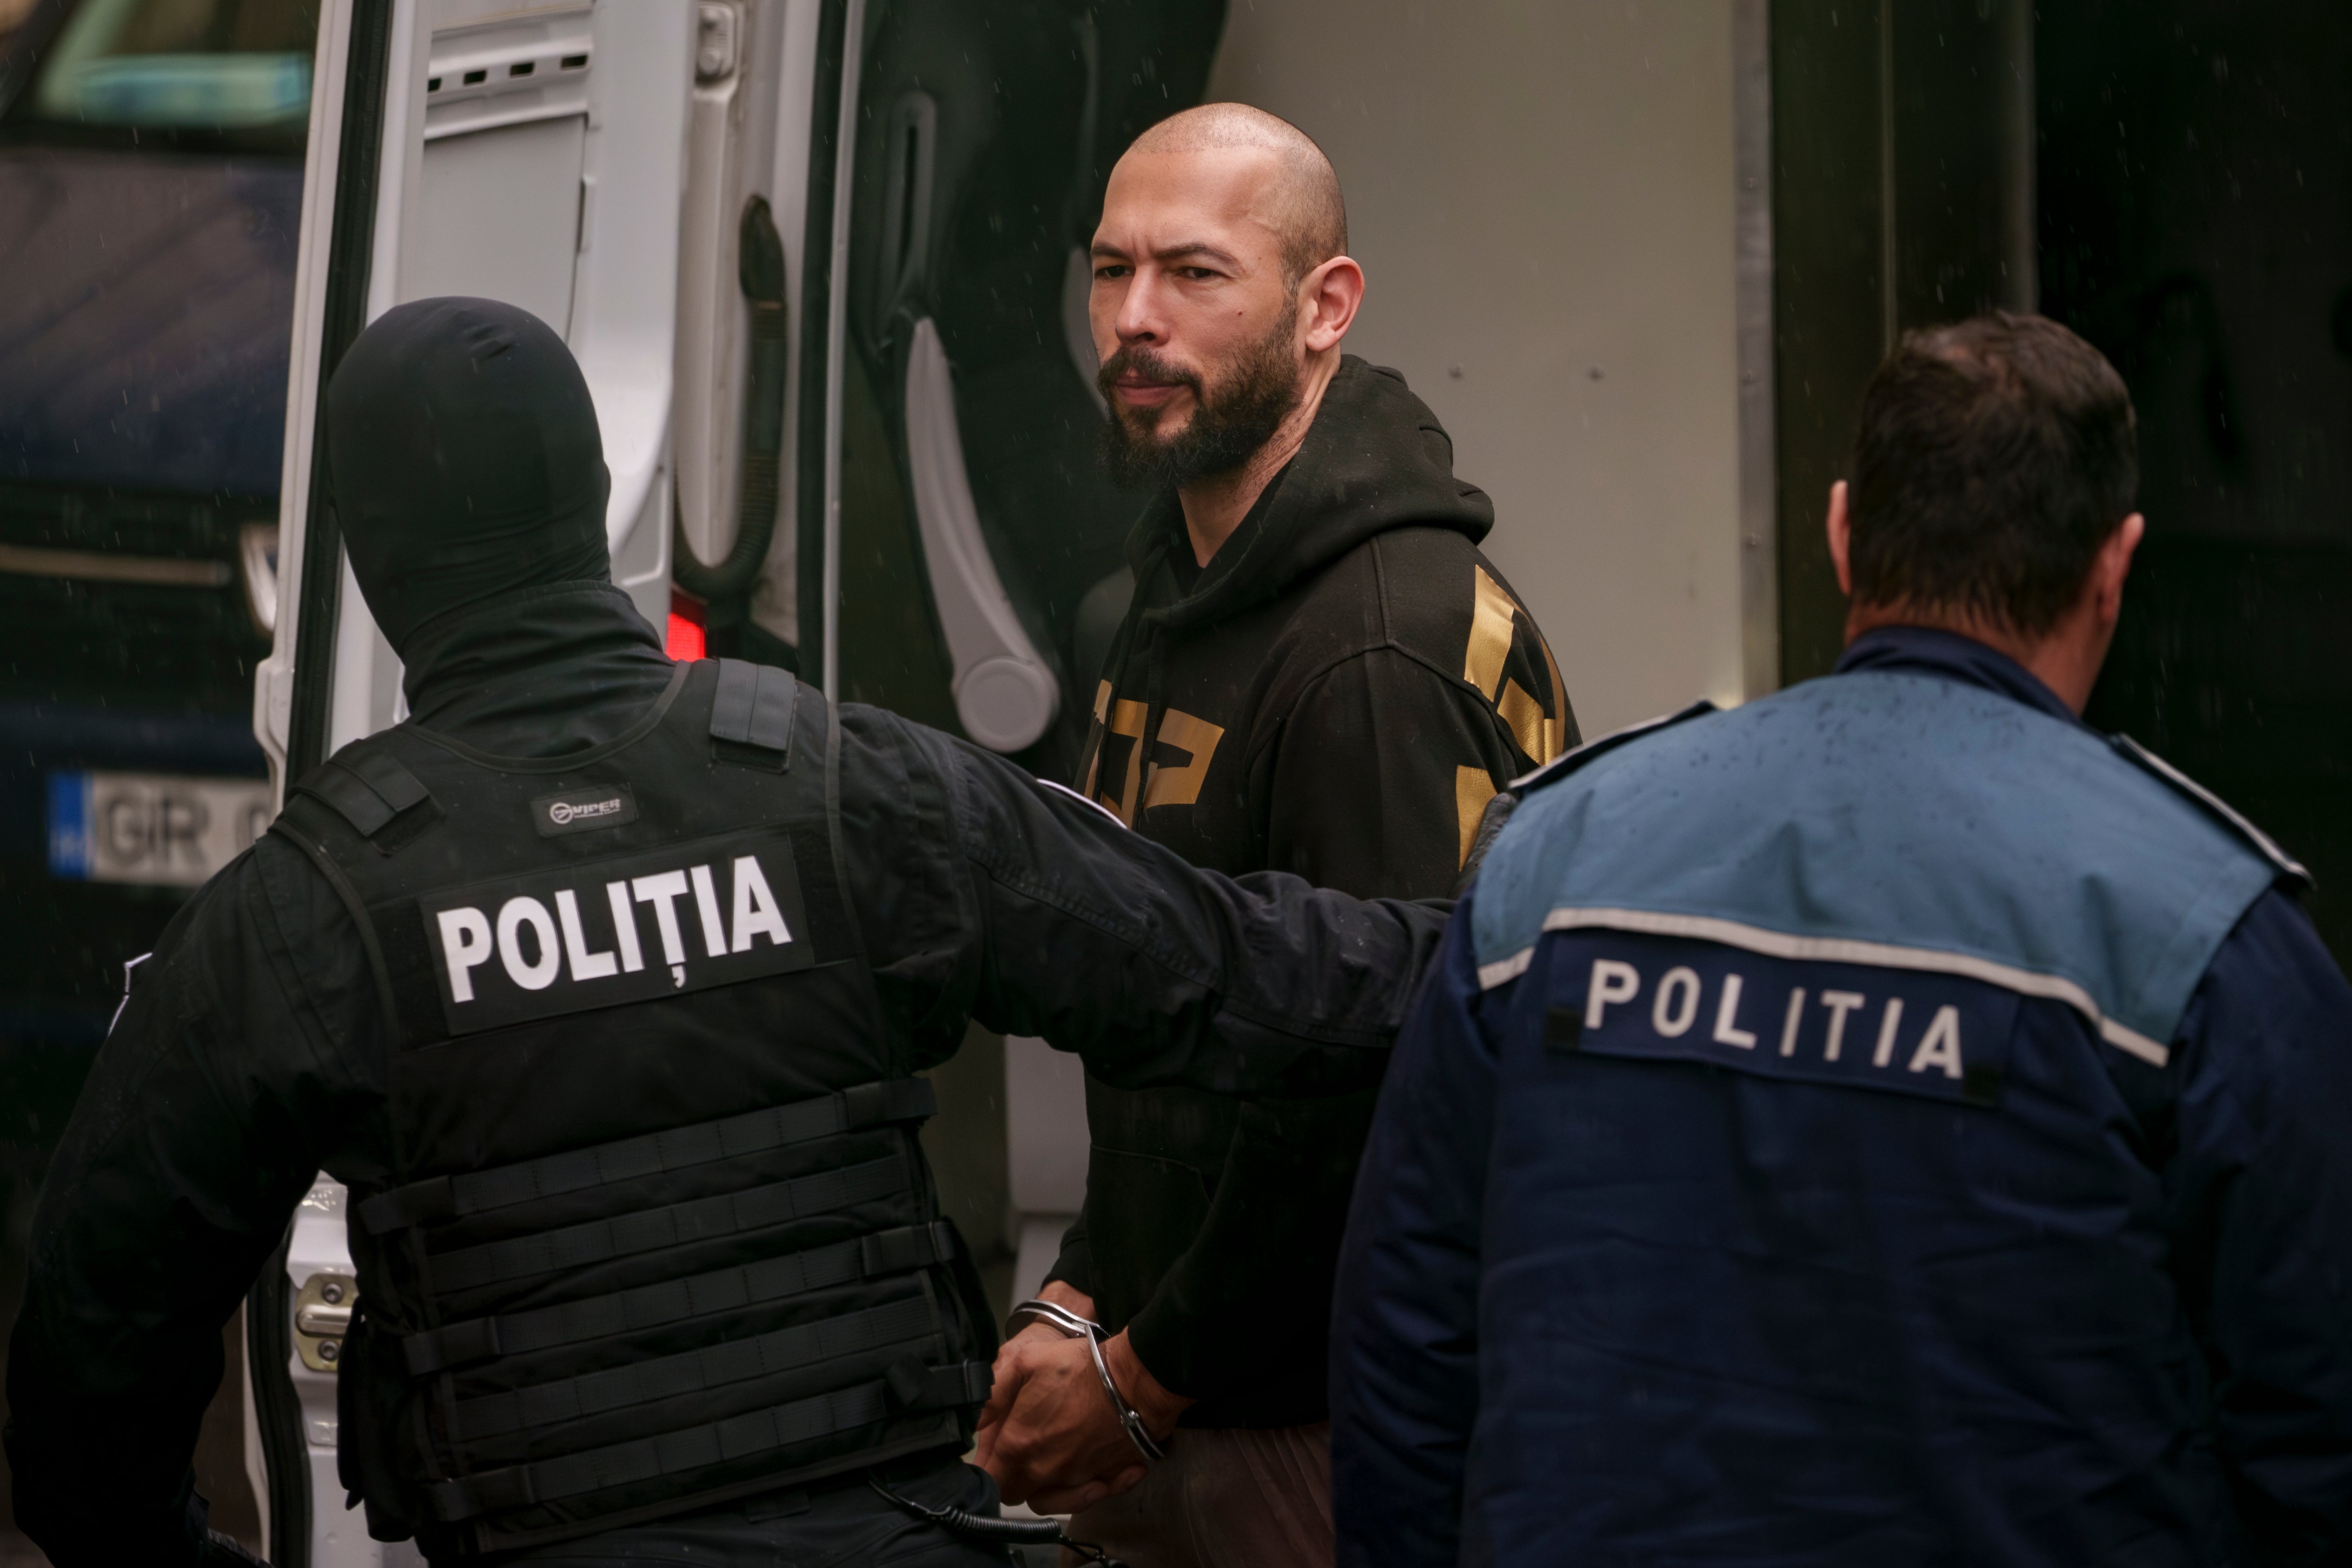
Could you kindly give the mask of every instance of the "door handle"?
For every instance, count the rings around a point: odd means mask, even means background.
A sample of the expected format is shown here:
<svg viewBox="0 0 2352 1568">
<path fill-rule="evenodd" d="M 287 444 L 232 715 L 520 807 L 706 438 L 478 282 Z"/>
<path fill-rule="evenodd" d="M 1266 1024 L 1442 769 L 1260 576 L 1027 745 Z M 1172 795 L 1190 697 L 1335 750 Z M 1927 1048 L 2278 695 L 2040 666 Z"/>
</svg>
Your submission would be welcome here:
<svg viewBox="0 0 2352 1568">
<path fill-rule="evenodd" d="M 987 549 L 966 470 L 955 411 L 951 374 L 935 323 L 928 316 L 915 323 L 907 373 L 905 411 L 914 503 L 925 561 L 953 669 L 952 693 L 960 720 L 973 741 L 999 753 L 1013 753 L 1037 742 L 1058 713 L 1059 684 L 1024 630 Z"/>
</svg>

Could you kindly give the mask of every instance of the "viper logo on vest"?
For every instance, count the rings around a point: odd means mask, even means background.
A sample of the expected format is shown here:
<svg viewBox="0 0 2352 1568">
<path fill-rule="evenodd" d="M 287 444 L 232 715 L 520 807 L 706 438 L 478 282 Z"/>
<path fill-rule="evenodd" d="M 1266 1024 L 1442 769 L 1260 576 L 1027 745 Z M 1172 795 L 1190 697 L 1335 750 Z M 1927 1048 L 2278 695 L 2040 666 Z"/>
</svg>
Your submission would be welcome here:
<svg viewBox="0 0 2352 1568">
<path fill-rule="evenodd" d="M 531 801 L 530 808 L 535 830 L 542 838 L 623 825 L 635 821 L 638 813 L 633 792 L 626 784 L 615 784 L 541 797 Z"/>
<path fill-rule="evenodd" d="M 746 980 L 808 967 L 814 963 L 790 840 L 772 831 L 740 835 L 470 885 L 419 900 L 449 1030 L 462 1033 Z"/>
<path fill-rule="evenodd" d="M 1548 1046 L 1616 1057 L 1690 1060 L 1766 1076 L 1915 1094 L 1989 1105 L 1999 1097 L 2019 999 L 2004 988 L 1957 977 L 1840 963 L 1781 961 L 1706 942 L 1597 933 L 1563 945 L 1556 997 L 1566 999 L 1582 991 L 1582 1006 L 1553 1006 L 1547 1014 Z"/>
</svg>

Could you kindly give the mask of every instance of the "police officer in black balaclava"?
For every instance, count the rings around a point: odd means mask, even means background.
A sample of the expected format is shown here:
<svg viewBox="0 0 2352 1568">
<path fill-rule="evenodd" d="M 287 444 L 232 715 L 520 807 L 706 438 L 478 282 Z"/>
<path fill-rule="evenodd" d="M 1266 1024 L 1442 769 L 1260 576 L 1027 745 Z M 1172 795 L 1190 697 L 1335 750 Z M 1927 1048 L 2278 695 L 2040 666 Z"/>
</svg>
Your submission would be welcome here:
<svg viewBox="0 0 2352 1568">
<path fill-rule="evenodd" d="M 396 307 L 353 343 L 330 384 L 328 455 L 333 493 L 352 568 L 380 628 L 397 651 L 425 621 L 512 593 L 551 585 L 600 583 L 609 577 L 604 517 L 610 486 L 593 405 L 584 379 L 561 339 L 527 311 L 488 300 L 439 298 Z"/>
<path fill-rule="evenodd" d="M 560 339 L 525 312 L 484 300 L 436 299 L 395 308 L 358 338 L 331 383 L 327 442 L 334 502 L 367 606 L 404 659 L 411 717 L 296 780 L 274 831 L 190 899 L 132 984 L 42 1192 L 8 1381 L 16 1517 L 57 1564 L 192 1562 L 220 1553 L 188 1469 L 196 1421 L 220 1379 L 220 1332 L 320 1170 L 348 1185 L 358 1312 L 340 1348 L 339 1469 L 379 1539 L 415 1538 L 431 1561 L 979 1563 L 1004 1559 L 919 1511 L 994 1511 L 992 1483 L 961 1461 L 995 1339 L 968 1259 L 939 1211 L 915 1131 L 934 1103 L 923 1071 L 954 1051 L 970 1019 L 1076 1050 L 1106 1082 L 1292 1095 L 1359 1086 L 1374 1077 L 1439 921 L 1434 910 L 1352 902 L 1278 874 L 1233 881 L 1201 873 L 999 758 L 873 708 L 831 703 L 781 671 L 723 661 L 676 664 L 607 574 L 605 476 L 587 388 Z"/>
</svg>

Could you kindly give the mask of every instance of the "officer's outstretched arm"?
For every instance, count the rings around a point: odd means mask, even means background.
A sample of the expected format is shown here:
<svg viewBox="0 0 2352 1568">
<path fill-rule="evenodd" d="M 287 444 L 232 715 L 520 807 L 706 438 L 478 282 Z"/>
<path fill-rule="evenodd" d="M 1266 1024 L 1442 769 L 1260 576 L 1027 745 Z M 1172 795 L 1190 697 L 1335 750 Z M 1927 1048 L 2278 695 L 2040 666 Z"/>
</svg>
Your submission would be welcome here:
<svg viewBox="0 0 2352 1568">
<path fill-rule="evenodd" d="M 961 852 L 972 958 L 957 982 L 969 1012 L 992 1030 L 1040 1037 L 1085 1056 L 1096 1075 L 1118 1087 L 1181 1084 L 1241 1095 L 1306 1095 L 1357 1088 L 1378 1079 L 1418 976 L 1434 952 L 1447 910 L 1443 905 L 1359 901 L 1276 873 L 1234 879 L 1202 871 L 1127 830 L 1100 809 L 971 747 L 908 727 L 944 784 L 953 835 Z"/>
<path fill-rule="evenodd" d="M 319 1168 L 289 1115 L 271 1108 L 261 1033 L 292 1025 L 281 1002 L 276 1017 L 238 1005 L 260 960 L 245 943 L 250 856 L 199 893 L 144 965 L 100 1054 L 58 1151 L 35 1214 L 25 1300 L 9 1351 L 7 1447 L 18 1523 L 60 1568 L 89 1563 L 199 1562 L 201 1516 L 189 1509 L 190 1461 L 198 1423 L 223 1375 L 222 1327 L 282 1236 L 287 1218 Z"/>
</svg>

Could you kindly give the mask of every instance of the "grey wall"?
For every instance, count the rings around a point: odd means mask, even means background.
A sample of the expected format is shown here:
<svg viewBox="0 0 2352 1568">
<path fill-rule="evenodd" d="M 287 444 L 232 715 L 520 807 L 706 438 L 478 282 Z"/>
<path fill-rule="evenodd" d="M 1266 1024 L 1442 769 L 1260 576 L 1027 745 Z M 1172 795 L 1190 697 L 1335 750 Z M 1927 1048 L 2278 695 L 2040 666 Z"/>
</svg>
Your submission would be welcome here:
<svg viewBox="0 0 2352 1568">
<path fill-rule="evenodd" d="M 1453 434 L 1458 472 L 1494 496 L 1499 524 L 1486 548 L 1535 613 L 1554 649 L 1587 737 L 1709 695 L 1723 703 L 1741 696 L 1738 418 L 1734 325 L 1733 0 L 1235 0 L 1208 96 L 1255 103 L 1300 125 L 1334 158 L 1348 199 L 1352 246 L 1370 286 L 1349 350 L 1402 371 Z"/>
</svg>

